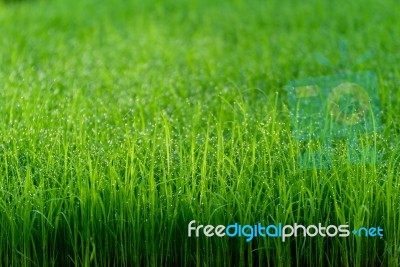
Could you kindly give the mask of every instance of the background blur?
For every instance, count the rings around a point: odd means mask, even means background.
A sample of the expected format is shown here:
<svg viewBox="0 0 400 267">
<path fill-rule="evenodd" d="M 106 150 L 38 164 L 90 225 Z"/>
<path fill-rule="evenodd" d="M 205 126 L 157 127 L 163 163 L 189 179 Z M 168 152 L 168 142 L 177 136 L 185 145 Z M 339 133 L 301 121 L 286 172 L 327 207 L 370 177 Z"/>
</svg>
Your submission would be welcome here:
<svg viewBox="0 0 400 267">
<path fill-rule="evenodd" d="M 100 265 L 137 265 L 307 266 L 399 266 L 400 245 L 398 225 L 400 221 L 399 144 L 399 84 L 400 40 L 399 1 L 239 1 L 152 1 L 92 0 L 16 1 L 0 1 L 0 257 L 3 265 Z M 331 75 L 339 69 L 354 72 L 368 70 L 376 72 L 383 132 L 373 138 L 373 146 L 385 153 L 380 164 L 350 164 L 340 158 L 347 153 L 340 143 L 335 146 L 338 164 L 330 170 L 298 170 L 297 159 L 304 146 L 291 138 L 290 119 L 285 86 L 290 80 Z M 382 226 L 385 238 L 296 238 L 284 243 L 277 239 L 260 238 L 248 243 L 239 238 L 187 238 L 187 225 L 193 219 L 203 224 L 258 223 L 348 224 L 354 226 Z M 339 40 L 347 40 L 348 48 L 345 62 L 340 57 Z M 356 65 L 368 50 L 372 56 Z M 327 64 L 317 53 L 321 54 L 332 63 Z"/>
</svg>

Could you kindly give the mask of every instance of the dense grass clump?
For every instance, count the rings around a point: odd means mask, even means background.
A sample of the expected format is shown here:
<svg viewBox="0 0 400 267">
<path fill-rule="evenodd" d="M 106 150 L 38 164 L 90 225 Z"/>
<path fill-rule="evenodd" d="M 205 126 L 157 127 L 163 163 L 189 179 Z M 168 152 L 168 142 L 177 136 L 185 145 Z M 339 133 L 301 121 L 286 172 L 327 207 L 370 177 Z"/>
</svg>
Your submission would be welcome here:
<svg viewBox="0 0 400 267">
<path fill-rule="evenodd" d="M 28 266 L 95 265 L 160 266 L 175 265 L 220 266 L 399 266 L 400 248 L 400 184 L 398 178 L 400 162 L 399 52 L 399 4 L 395 1 L 307 1 L 266 1 L 137 1 L 56 1 L 24 1 L 16 5 L 0 5 L 0 257 L 2 265 Z M 383 131 L 364 142 L 385 153 L 380 164 L 349 164 L 345 159 L 345 140 L 338 140 L 335 146 L 336 164 L 330 169 L 300 170 L 297 159 L 305 144 L 292 139 L 285 83 L 292 79 L 333 74 L 334 70 L 321 64 L 315 54 L 321 53 L 335 64 L 340 62 L 338 40 L 349 40 L 348 61 L 341 67 L 351 71 L 371 70 L 377 73 Z M 291 238 L 286 242 L 271 238 L 257 238 L 248 243 L 242 238 L 188 238 L 187 225 L 191 219 L 203 224 L 257 223 L 348 224 L 353 227 L 380 226 L 384 229 L 384 238 L 353 237 L 343 238 Z M 372 51 L 372 58 L 357 65 L 351 65 L 367 51 Z"/>
</svg>

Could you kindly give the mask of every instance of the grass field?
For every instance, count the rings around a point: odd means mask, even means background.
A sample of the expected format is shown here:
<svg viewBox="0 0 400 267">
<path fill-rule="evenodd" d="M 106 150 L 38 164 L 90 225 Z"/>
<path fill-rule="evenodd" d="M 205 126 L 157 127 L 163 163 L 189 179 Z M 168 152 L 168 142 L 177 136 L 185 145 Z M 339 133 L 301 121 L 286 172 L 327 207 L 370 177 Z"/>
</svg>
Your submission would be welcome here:
<svg viewBox="0 0 400 267">
<path fill-rule="evenodd" d="M 263 1 L 189 1 L 56 0 L 52 1 L 0 1 L 0 257 L 2 266 L 122 266 L 385 266 L 400 266 L 400 89 L 400 38 L 399 1 Z M 296 162 L 303 145 L 292 137 L 285 85 L 292 79 L 330 75 L 336 70 L 322 64 L 316 53 L 322 54 L 334 64 L 351 71 L 373 70 L 377 75 L 383 131 L 369 139 L 375 149 L 383 151 L 382 162 L 375 164 L 349 164 L 344 158 L 345 150 L 340 144 L 336 147 L 337 163 L 331 168 L 302 170 Z M 257 223 L 348 224 L 353 227 L 382 226 L 385 237 L 312 238 L 296 237 L 283 242 L 279 239 L 258 237 L 247 243 L 245 238 L 188 237 L 188 223 L 192 220 L 204 224 Z M 339 40 L 348 41 L 348 61 L 340 61 Z M 372 57 L 353 67 L 353 64 L 370 50 Z"/>
</svg>

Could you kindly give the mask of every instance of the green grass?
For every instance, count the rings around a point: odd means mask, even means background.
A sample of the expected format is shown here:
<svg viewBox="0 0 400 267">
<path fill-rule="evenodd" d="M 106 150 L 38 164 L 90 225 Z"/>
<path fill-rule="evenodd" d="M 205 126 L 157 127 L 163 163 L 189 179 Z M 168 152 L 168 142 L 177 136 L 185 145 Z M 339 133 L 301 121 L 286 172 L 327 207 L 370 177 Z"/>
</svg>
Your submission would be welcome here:
<svg viewBox="0 0 400 267">
<path fill-rule="evenodd" d="M 118 265 L 139 266 L 195 265 L 200 266 L 400 266 L 400 167 L 399 44 L 400 29 L 398 1 L 310 1 L 303 3 L 296 1 L 180 1 L 66 1 L 0 2 L 0 257 L 3 266 Z M 372 70 L 377 73 L 384 129 L 371 144 L 385 152 L 381 164 L 349 165 L 344 158 L 345 151 L 340 144 L 336 147 L 337 163 L 331 170 L 301 170 L 296 163 L 302 144 L 292 139 L 285 84 L 292 79 L 333 74 L 332 70 L 320 64 L 314 54 L 321 53 L 335 63 L 339 62 L 339 40 L 349 40 L 349 60 L 354 62 L 368 50 L 374 52 L 371 59 L 354 67 L 347 66 L 351 71 Z M 196 238 L 187 236 L 187 226 L 191 219 L 203 224 L 257 223 L 348 224 L 352 227 L 382 226 L 385 238 L 350 237 L 346 238 L 291 238 L 286 242 L 271 238 L 257 238 L 248 243 L 242 238 Z"/>
</svg>

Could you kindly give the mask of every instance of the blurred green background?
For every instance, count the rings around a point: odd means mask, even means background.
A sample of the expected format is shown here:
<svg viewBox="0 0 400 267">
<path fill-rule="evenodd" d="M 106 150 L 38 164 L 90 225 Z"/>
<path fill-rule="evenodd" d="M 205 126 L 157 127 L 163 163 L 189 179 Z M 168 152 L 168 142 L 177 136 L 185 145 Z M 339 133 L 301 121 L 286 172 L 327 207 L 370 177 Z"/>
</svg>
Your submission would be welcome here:
<svg viewBox="0 0 400 267">
<path fill-rule="evenodd" d="M 399 168 L 399 83 L 400 41 L 399 2 L 394 0 L 376 1 L 172 1 L 90 1 L 0 1 L 0 254 L 2 265 L 31 266 L 90 265 L 107 266 L 206 265 L 229 266 L 398 266 L 400 249 L 399 210 L 400 197 Z M 365 164 L 351 165 L 339 156 L 347 153 L 339 144 L 336 148 L 339 163 L 330 170 L 299 170 L 296 161 L 302 147 L 291 136 L 289 114 L 284 87 L 290 80 L 334 74 L 337 69 L 321 64 L 316 53 L 324 55 L 335 66 L 350 71 L 373 70 L 377 75 L 381 114 L 385 130 L 374 139 L 373 145 L 385 153 L 381 164 Z M 385 238 L 294 238 L 284 243 L 277 239 L 259 238 L 247 244 L 243 238 L 188 238 L 186 225 L 193 219 L 203 224 L 258 223 L 348 224 L 352 226 L 382 226 Z M 348 41 L 348 61 L 340 61 L 339 40 Z M 369 50 L 373 56 L 360 64 L 353 64 Z"/>
</svg>

